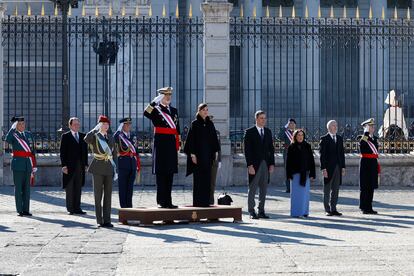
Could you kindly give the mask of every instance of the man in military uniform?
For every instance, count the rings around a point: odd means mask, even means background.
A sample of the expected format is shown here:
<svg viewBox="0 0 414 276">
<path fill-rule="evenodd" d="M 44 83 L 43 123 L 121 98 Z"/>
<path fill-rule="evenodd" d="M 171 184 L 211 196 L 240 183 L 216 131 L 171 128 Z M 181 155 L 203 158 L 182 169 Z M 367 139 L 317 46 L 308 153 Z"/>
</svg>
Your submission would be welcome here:
<svg viewBox="0 0 414 276">
<path fill-rule="evenodd" d="M 378 162 L 378 137 L 374 136 L 375 126 L 374 118 L 370 118 L 361 124 L 364 128 L 364 133 L 360 140 L 360 151 L 361 155 L 360 166 L 360 208 L 363 214 L 377 214 L 377 212 L 373 210 L 372 205 L 374 190 L 378 188 L 378 184 L 380 171 L 380 166 Z"/>
<path fill-rule="evenodd" d="M 295 119 L 291 118 L 289 118 L 289 119 L 285 126 L 281 128 L 279 132 L 278 137 L 283 143 L 284 147 L 283 153 L 284 163 L 285 169 L 286 167 L 287 150 L 293 139 L 293 131 L 294 133 L 296 127 L 296 123 Z M 290 181 L 286 178 L 285 182 L 286 188 L 286 193 L 290 193 Z"/>
<path fill-rule="evenodd" d="M 15 199 L 18 216 L 33 216 L 29 211 L 30 207 L 30 185 L 34 185 L 34 174 L 37 170 L 35 156 L 33 148 L 33 138 L 31 134 L 25 130 L 25 124 L 24 117 L 13 117 L 11 120 L 12 126 L 6 136 L 6 142 L 12 146 L 12 154 L 11 169 L 13 172 L 13 179 L 15 187 Z"/>
<path fill-rule="evenodd" d="M 170 106 L 173 88 L 169 87 L 165 87 L 157 90 L 159 94 L 146 108 L 143 115 L 151 120 L 154 126 L 153 161 L 152 172 L 156 175 L 157 191 L 157 203 L 160 208 L 177 208 L 177 206 L 173 205 L 171 195 L 173 179 L 173 175 L 178 172 L 178 151 L 180 147 L 180 139 L 179 135 L 180 131 L 179 124 L 178 113 L 176 108 Z"/>
<path fill-rule="evenodd" d="M 140 159 L 138 153 L 131 136 L 130 131 L 131 129 L 132 119 L 128 117 L 120 120 L 118 129 L 114 135 L 115 144 L 117 148 L 118 156 L 118 178 L 119 196 L 119 200 L 121 208 L 132 208 L 133 187 L 137 174 L 140 170 Z"/>
</svg>

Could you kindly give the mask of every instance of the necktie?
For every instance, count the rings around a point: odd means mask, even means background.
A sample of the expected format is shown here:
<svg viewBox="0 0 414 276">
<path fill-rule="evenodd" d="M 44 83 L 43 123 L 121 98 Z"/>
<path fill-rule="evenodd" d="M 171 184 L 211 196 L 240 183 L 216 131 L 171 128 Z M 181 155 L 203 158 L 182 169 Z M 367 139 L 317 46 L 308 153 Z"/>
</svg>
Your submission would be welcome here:
<svg viewBox="0 0 414 276">
<path fill-rule="evenodd" d="M 333 139 L 336 144 L 336 135 L 333 135 Z"/>
<path fill-rule="evenodd" d="M 78 133 L 75 133 L 75 138 L 78 143 L 79 143 L 79 138 Z"/>
<path fill-rule="evenodd" d="M 261 132 L 260 132 L 262 143 L 264 139 L 264 135 L 263 128 L 261 128 Z"/>
</svg>

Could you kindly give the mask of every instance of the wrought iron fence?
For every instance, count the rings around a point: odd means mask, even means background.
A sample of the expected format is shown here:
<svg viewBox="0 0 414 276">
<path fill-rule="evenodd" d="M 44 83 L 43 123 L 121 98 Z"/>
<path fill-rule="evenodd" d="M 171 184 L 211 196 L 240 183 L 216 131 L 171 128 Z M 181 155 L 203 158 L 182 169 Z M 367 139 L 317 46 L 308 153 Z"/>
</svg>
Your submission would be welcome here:
<svg viewBox="0 0 414 276">
<path fill-rule="evenodd" d="M 411 65 L 414 55 L 412 44 L 414 37 L 414 24 L 408 19 L 393 20 L 342 18 L 276 18 L 272 17 L 254 18 L 236 18 L 230 19 L 231 101 L 231 141 L 236 152 L 242 151 L 242 130 L 254 123 L 254 112 L 260 108 L 267 112 L 268 124 L 275 134 L 276 149 L 281 149 L 281 143 L 277 135 L 290 117 L 295 118 L 299 126 L 307 131 L 308 139 L 316 150 L 320 135 L 326 133 L 326 122 L 334 118 L 339 123 L 340 131 L 346 138 L 346 147 L 349 152 L 357 152 L 357 136 L 362 134 L 361 122 L 371 117 L 376 119 L 378 128 L 383 124 L 381 143 L 383 152 L 406 152 L 413 149 L 414 126 L 410 124 L 414 119 L 414 72 Z M 390 104 L 384 103 L 391 89 L 396 91 L 396 99 Z"/>
<path fill-rule="evenodd" d="M 307 129 L 308 139 L 315 148 L 328 120 L 334 119 L 338 121 L 349 152 L 357 152 L 357 140 L 362 131 L 359 125 L 365 118 L 374 117 L 379 125 L 385 125 L 382 146 L 383 152 L 406 152 L 413 149 L 414 119 L 413 69 L 411 63 L 413 56 L 414 24 L 408 19 L 393 20 L 336 18 L 307 19 L 303 18 L 230 18 L 230 137 L 235 151 L 241 151 L 243 130 L 254 123 L 253 113 L 260 108 L 267 112 L 269 126 L 275 135 L 276 149 L 282 149 L 277 134 L 289 117 L 296 118 L 299 127 Z M 130 116 L 134 121 L 134 133 L 141 151 L 150 151 L 151 125 L 142 115 L 145 105 L 155 96 L 157 87 L 173 86 L 175 90 L 173 102 L 179 109 L 182 128 L 193 119 L 197 104 L 203 100 L 203 22 L 200 18 L 116 17 L 110 18 L 70 17 L 67 26 L 67 33 L 70 103 L 64 106 L 62 94 L 63 41 L 61 16 L 8 16 L 2 22 L 4 54 L 4 108 L 5 119 L 3 133 L 10 127 L 9 116 L 16 114 L 26 116 L 29 130 L 35 133 L 37 150 L 54 151 L 58 148 L 64 108 L 68 108 L 70 115 L 80 117 L 84 132 L 93 127 L 99 114 L 104 113 L 111 117 L 113 131 L 119 118 Z M 397 93 L 391 105 L 383 103 L 392 89 Z"/>
<path fill-rule="evenodd" d="M 179 108 L 182 126 L 188 125 L 193 118 L 197 104 L 202 100 L 202 35 L 203 29 L 202 20 L 195 18 L 174 18 L 116 17 L 112 18 L 78 17 L 69 18 L 67 24 L 67 38 L 62 35 L 62 18 L 50 16 L 7 16 L 2 23 L 3 32 L 5 91 L 4 95 L 5 133 L 10 125 L 9 117 L 15 114 L 25 115 L 28 128 L 36 138 L 36 148 L 41 151 L 53 151 L 58 149 L 59 138 L 62 127 L 63 108 L 68 108 L 70 115 L 80 117 L 84 132 L 94 127 L 98 114 L 108 114 L 112 122 L 112 130 L 116 130 L 118 119 L 128 116 L 132 117 L 137 142 L 142 151 L 150 150 L 151 123 L 142 116 L 144 108 L 156 94 L 156 89 L 165 86 L 174 87 L 173 104 Z M 67 39 L 70 101 L 65 104 L 62 97 L 62 69 L 64 60 L 62 56 L 62 42 Z"/>
</svg>

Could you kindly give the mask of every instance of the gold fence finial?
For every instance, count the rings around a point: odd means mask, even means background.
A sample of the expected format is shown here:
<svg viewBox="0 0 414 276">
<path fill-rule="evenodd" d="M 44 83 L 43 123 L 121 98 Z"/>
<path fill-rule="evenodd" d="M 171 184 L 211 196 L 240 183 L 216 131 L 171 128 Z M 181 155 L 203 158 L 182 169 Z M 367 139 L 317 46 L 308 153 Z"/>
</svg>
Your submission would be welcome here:
<svg viewBox="0 0 414 276">
<path fill-rule="evenodd" d="M 125 5 L 123 5 L 121 11 L 121 16 L 124 17 L 126 16 L 126 9 Z"/>
<path fill-rule="evenodd" d="M 45 16 L 45 9 L 44 4 L 42 1 L 41 12 L 41 16 Z"/>
<path fill-rule="evenodd" d="M 176 18 L 179 18 L 179 10 L 178 1 L 176 5 L 175 14 Z"/>
<path fill-rule="evenodd" d="M 85 17 L 86 16 L 86 12 L 85 5 L 83 2 L 82 8 L 82 12 L 81 13 L 82 17 Z"/>
</svg>

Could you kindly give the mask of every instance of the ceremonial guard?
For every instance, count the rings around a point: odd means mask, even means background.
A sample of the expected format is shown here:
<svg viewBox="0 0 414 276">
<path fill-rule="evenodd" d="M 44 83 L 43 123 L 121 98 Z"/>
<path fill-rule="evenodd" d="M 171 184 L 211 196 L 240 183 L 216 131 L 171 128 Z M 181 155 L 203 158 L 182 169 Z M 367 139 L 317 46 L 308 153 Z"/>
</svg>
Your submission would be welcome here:
<svg viewBox="0 0 414 276">
<path fill-rule="evenodd" d="M 30 186 L 34 186 L 34 173 L 37 172 L 33 138 L 30 132 L 25 131 L 25 124 L 24 117 L 14 117 L 10 120 L 13 123 L 9 131 L 6 136 L 6 141 L 12 148 L 12 154 L 11 169 L 13 172 L 13 180 L 15 187 L 15 199 L 18 216 L 33 216 L 30 212 Z"/>
<path fill-rule="evenodd" d="M 365 121 L 361 124 L 364 128 L 364 133 L 360 141 L 360 151 L 361 155 L 360 166 L 360 208 L 363 214 L 377 214 L 377 212 L 373 210 L 372 205 L 373 198 L 374 194 L 374 190 L 378 188 L 379 181 L 380 167 L 378 160 L 378 151 L 379 147 L 378 142 L 378 137 L 374 136 L 375 127 L 375 123 L 373 118 L 372 118 Z"/>
<path fill-rule="evenodd" d="M 119 122 L 120 124 L 117 131 L 114 135 L 115 144 L 117 149 L 118 155 L 118 177 L 119 199 L 120 204 L 121 208 L 132 208 L 133 186 L 136 179 L 140 172 L 140 160 L 139 155 L 132 139 L 130 132 L 131 129 L 132 119 L 128 117 L 120 120 Z"/>
<path fill-rule="evenodd" d="M 154 127 L 154 136 L 152 156 L 153 156 L 153 161 L 152 172 L 156 175 L 157 191 L 157 203 L 160 208 L 177 208 L 177 206 L 173 205 L 171 195 L 173 179 L 173 175 L 178 172 L 178 151 L 180 147 L 180 139 L 179 135 L 180 131 L 179 124 L 178 113 L 176 108 L 170 106 L 173 88 L 171 87 L 167 87 L 156 90 L 159 94 L 146 108 L 143 115 L 151 120 Z"/>
<path fill-rule="evenodd" d="M 110 123 L 109 119 L 105 116 L 101 115 L 98 120 L 98 124 L 91 131 L 87 133 L 84 139 L 86 143 L 90 145 L 93 155 L 93 159 L 87 171 L 93 175 L 93 182 L 95 205 L 95 211 L 97 223 L 101 227 L 114 227 L 111 223 L 111 208 L 112 186 L 112 182 L 118 178 L 114 156 L 117 156 L 113 137 L 108 135 L 108 131 Z M 103 198 L 103 207 L 102 204 L 102 196 Z"/>
<path fill-rule="evenodd" d="M 289 118 L 289 119 L 285 126 L 281 128 L 279 132 L 278 137 L 283 143 L 284 148 L 283 153 L 284 164 L 285 170 L 286 172 L 286 167 L 287 153 L 289 145 L 292 143 L 293 139 L 293 134 L 296 128 L 296 123 L 295 119 L 291 118 Z M 285 183 L 286 189 L 286 193 L 290 193 L 290 182 L 286 175 Z"/>
</svg>

